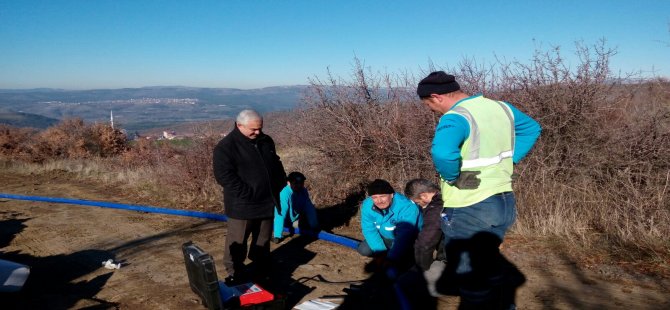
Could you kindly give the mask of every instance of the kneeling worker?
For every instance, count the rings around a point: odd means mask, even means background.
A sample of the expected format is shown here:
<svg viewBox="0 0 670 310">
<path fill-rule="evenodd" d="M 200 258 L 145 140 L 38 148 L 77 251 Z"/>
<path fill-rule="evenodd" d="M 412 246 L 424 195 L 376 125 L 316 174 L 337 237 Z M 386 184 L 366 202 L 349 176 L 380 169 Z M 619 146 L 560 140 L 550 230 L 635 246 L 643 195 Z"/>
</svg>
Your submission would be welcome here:
<svg viewBox="0 0 670 310">
<path fill-rule="evenodd" d="M 422 224 L 422 217 L 418 208 L 413 202 L 403 195 L 394 191 L 392 187 L 387 181 L 378 179 L 370 183 L 367 188 L 368 197 L 363 202 L 361 206 L 361 222 L 362 232 L 365 240 L 360 243 L 357 251 L 364 256 L 372 257 L 386 265 L 394 265 L 402 269 L 410 267 L 413 263 L 413 243 Z"/>
<path fill-rule="evenodd" d="M 287 177 L 287 184 L 280 193 L 280 199 L 281 211 L 275 210 L 273 237 L 272 242 L 279 243 L 282 239 L 282 231 L 285 226 L 292 228 L 294 223 L 302 216 L 306 217 L 309 228 L 315 231 L 318 229 L 318 222 L 315 208 L 304 185 L 306 178 L 301 172 L 291 172 Z"/>
</svg>

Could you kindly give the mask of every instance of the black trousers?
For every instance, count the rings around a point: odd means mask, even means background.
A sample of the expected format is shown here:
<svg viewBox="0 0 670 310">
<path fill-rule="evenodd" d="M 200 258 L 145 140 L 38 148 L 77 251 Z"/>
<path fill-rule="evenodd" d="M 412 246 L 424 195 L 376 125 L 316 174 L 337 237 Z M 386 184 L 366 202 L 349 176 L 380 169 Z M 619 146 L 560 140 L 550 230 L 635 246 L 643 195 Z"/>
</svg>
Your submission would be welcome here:
<svg viewBox="0 0 670 310">
<path fill-rule="evenodd" d="M 229 276 L 240 277 L 250 276 L 246 274 L 244 262 L 247 257 L 253 262 L 257 273 L 269 273 L 271 265 L 270 254 L 270 241 L 272 233 L 273 223 L 273 218 L 244 220 L 228 218 L 227 233 L 224 252 L 224 267 Z M 249 249 L 248 245 L 248 240 L 250 235 L 251 237 L 251 245 Z"/>
</svg>

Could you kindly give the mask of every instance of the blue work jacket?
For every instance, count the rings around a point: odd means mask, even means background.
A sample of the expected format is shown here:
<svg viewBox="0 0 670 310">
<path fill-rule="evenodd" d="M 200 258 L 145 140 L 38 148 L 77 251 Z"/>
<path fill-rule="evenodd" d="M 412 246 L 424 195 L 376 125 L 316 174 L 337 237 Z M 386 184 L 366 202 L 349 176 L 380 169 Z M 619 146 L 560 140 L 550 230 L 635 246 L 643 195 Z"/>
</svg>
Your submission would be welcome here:
<svg viewBox="0 0 670 310">
<path fill-rule="evenodd" d="M 411 250 L 415 238 L 423 222 L 422 216 L 418 206 L 402 194 L 395 192 L 391 205 L 386 210 L 381 210 L 375 206 L 371 197 L 366 198 L 363 202 L 361 208 L 361 225 L 363 235 L 370 248 L 374 252 L 379 252 L 388 251 L 387 256 L 390 259 L 398 258 L 407 250 Z M 394 240 L 391 249 L 387 249 L 383 239 Z"/>
</svg>

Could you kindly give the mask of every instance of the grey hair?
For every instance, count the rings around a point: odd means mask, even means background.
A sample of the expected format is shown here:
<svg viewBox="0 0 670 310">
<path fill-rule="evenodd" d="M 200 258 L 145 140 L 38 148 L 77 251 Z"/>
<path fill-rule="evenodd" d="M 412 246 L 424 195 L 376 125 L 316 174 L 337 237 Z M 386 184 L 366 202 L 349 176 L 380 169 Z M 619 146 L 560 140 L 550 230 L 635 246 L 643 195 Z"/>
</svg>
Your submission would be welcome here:
<svg viewBox="0 0 670 310">
<path fill-rule="evenodd" d="M 439 192 L 440 188 L 432 182 L 428 180 L 424 179 L 413 179 L 408 182 L 405 187 L 404 192 L 407 197 L 411 199 L 418 198 L 420 194 L 425 193 L 430 193 Z"/>
<path fill-rule="evenodd" d="M 246 110 L 242 110 L 237 116 L 236 121 L 237 124 L 247 125 L 249 121 L 254 120 L 258 120 L 262 121 L 263 120 L 261 115 L 256 111 L 252 109 L 244 109 Z"/>
</svg>

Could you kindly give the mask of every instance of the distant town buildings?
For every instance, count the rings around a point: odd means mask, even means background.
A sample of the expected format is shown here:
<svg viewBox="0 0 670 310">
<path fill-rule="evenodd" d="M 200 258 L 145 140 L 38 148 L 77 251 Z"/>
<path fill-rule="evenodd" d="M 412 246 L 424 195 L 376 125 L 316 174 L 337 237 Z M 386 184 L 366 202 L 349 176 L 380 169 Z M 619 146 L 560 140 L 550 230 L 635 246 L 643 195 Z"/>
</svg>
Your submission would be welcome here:
<svg viewBox="0 0 670 310">
<path fill-rule="evenodd" d="M 177 136 L 175 132 L 176 131 L 163 131 L 162 139 L 172 140 L 176 138 Z"/>
<path fill-rule="evenodd" d="M 49 101 L 37 102 L 44 104 L 70 105 L 91 104 L 162 104 L 185 105 L 194 105 L 198 103 L 200 99 L 194 98 L 142 98 L 136 99 L 113 100 L 86 101 L 84 102 L 71 102 L 53 101 Z"/>
</svg>

